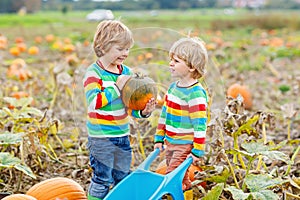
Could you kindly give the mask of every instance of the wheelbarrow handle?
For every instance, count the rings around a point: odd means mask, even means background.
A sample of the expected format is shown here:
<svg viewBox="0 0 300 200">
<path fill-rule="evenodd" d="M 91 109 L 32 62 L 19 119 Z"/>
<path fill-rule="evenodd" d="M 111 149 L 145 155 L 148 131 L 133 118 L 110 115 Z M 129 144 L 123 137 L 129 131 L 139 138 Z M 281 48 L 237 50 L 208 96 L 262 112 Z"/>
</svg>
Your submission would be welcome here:
<svg viewBox="0 0 300 200">
<path fill-rule="evenodd" d="M 138 167 L 138 169 L 145 170 L 149 170 L 149 169 L 151 165 L 151 164 L 154 160 L 160 153 L 160 152 L 159 148 L 156 148 L 155 150 L 151 152 L 148 156 Z"/>
</svg>

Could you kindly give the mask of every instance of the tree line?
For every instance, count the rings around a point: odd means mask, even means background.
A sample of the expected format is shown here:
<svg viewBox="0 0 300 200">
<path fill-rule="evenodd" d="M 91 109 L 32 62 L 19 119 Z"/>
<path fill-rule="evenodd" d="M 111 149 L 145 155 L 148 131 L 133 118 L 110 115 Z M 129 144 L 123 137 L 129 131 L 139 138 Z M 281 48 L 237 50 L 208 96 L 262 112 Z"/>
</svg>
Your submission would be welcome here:
<svg viewBox="0 0 300 200">
<path fill-rule="evenodd" d="M 220 8 L 231 7 L 234 0 L 133 0 L 111 1 L 104 1 L 100 2 L 89 0 L 0 0 L 0 12 L 5 13 L 10 13 L 17 12 L 21 9 L 26 7 L 26 12 L 33 13 L 42 10 L 60 10 L 66 12 L 72 10 L 89 10 L 100 9 L 123 10 L 141 10 L 176 9 L 182 9 L 209 8 Z M 273 0 L 268 2 L 260 9 L 276 9 L 280 8 L 289 9 L 300 9 L 300 3 L 295 0 Z"/>
</svg>

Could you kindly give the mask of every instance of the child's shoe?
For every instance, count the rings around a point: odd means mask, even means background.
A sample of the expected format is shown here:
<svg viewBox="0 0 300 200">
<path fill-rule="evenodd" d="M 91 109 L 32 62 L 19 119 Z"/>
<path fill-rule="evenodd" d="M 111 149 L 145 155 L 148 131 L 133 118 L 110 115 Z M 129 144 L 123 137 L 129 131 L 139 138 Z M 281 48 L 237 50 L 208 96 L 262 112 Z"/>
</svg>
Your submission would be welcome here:
<svg viewBox="0 0 300 200">
<path fill-rule="evenodd" d="M 99 198 L 92 196 L 88 194 L 88 200 L 101 200 L 103 199 Z"/>
</svg>

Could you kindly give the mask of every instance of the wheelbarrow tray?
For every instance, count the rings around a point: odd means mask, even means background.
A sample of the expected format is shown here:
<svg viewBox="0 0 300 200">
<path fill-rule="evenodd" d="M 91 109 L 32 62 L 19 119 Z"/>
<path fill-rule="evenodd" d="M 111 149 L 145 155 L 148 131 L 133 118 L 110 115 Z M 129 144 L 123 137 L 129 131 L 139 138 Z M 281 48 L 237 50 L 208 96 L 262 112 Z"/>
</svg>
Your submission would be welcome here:
<svg viewBox="0 0 300 200">
<path fill-rule="evenodd" d="M 171 195 L 174 200 L 184 200 L 182 189 L 182 181 L 185 173 L 188 168 L 192 162 L 192 158 L 190 157 L 187 159 L 173 171 L 171 173 L 164 175 L 149 171 L 150 166 L 153 161 L 159 154 L 159 149 L 155 149 L 138 167 L 136 170 L 131 173 L 115 186 L 103 200 L 118 200 L 122 199 L 127 200 L 159 200 L 163 195 L 167 194 Z"/>
</svg>

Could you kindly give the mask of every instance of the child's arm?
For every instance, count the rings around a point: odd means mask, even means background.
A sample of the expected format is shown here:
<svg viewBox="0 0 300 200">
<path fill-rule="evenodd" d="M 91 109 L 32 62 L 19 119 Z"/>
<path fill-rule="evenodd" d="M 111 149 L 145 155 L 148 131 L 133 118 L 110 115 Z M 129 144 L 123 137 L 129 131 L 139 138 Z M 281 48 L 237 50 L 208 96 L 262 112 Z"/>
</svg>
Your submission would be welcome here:
<svg viewBox="0 0 300 200">
<path fill-rule="evenodd" d="M 120 97 L 120 92 L 117 85 L 115 84 L 110 85 L 105 87 L 103 84 L 103 80 L 96 72 L 92 67 L 92 69 L 88 69 L 88 70 L 83 81 L 84 83 L 84 90 L 86 97 L 88 105 L 91 109 L 99 109 L 103 107 Z"/>
<path fill-rule="evenodd" d="M 164 143 L 165 136 L 166 130 L 166 104 L 165 102 L 162 108 L 160 116 L 158 122 L 158 124 L 156 132 L 154 139 L 154 140 L 156 146 L 154 147 L 159 147 L 159 142 L 161 145 L 161 149 Z M 165 96 L 165 101 L 166 102 L 166 98 Z"/>
<path fill-rule="evenodd" d="M 204 90 L 196 92 L 197 93 L 193 95 L 193 97 L 189 102 L 189 107 L 190 117 L 193 125 L 194 131 L 194 135 L 193 148 L 191 152 L 194 156 L 199 158 L 204 156 L 206 131 L 207 127 L 207 99 L 206 92 Z"/>
</svg>

